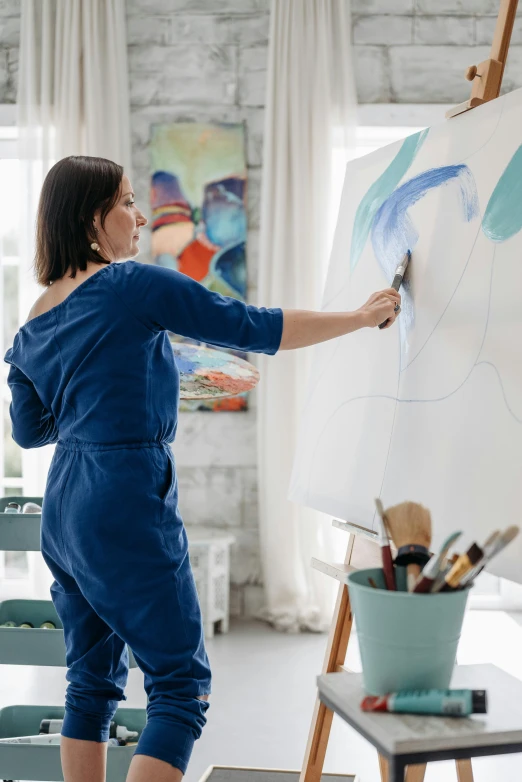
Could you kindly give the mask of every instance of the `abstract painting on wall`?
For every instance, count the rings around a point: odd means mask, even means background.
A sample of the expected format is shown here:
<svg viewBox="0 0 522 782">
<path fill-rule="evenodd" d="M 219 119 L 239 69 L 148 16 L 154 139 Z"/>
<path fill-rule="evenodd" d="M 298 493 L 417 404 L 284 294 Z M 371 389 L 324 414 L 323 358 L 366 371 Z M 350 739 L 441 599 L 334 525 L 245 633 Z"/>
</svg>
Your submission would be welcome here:
<svg viewBox="0 0 522 782">
<path fill-rule="evenodd" d="M 245 301 L 247 284 L 246 267 L 246 241 L 247 227 L 246 204 L 246 169 L 244 128 L 242 124 L 202 124 L 185 122 L 165 125 L 153 125 L 150 149 L 152 169 L 151 186 L 152 232 L 152 254 L 155 263 L 177 270 L 191 277 L 213 291 Z M 248 393 L 242 393 L 232 397 L 191 401 L 181 400 L 180 410 L 246 410 L 248 402 Z M 169 334 L 172 342 L 193 342 L 177 335 Z M 240 358 L 247 358 L 241 351 L 229 351 Z"/>
<path fill-rule="evenodd" d="M 495 528 L 520 523 L 522 489 L 522 89 L 348 164 L 323 301 L 324 311 L 352 311 L 363 305 L 373 292 L 390 286 L 396 267 L 408 249 L 412 251 L 407 280 L 402 289 L 402 311 L 395 325 L 386 331 L 368 328 L 316 346 L 290 490 L 290 499 L 371 530 L 375 524 L 375 497 L 381 497 L 385 507 L 407 500 L 420 502 L 432 511 L 436 548 L 447 534 L 457 529 L 474 531 L 458 544 L 463 551 L 474 540 L 483 541 Z M 522 535 L 492 562 L 491 571 L 522 583 Z"/>
</svg>

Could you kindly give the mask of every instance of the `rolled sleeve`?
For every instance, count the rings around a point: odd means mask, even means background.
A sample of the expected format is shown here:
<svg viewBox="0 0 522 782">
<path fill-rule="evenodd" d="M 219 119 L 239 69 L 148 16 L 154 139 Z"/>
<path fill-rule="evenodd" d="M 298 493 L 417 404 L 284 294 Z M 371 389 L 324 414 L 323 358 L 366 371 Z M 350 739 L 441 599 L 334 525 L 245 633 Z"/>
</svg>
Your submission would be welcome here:
<svg viewBox="0 0 522 782">
<path fill-rule="evenodd" d="M 140 320 L 153 331 L 167 330 L 179 335 L 215 345 L 250 352 L 275 354 L 280 346 L 283 328 L 283 311 L 279 308 L 256 307 L 209 290 L 188 276 L 174 270 L 152 264 L 145 264 L 128 260 L 124 265 L 124 278 L 119 293 Z"/>
</svg>

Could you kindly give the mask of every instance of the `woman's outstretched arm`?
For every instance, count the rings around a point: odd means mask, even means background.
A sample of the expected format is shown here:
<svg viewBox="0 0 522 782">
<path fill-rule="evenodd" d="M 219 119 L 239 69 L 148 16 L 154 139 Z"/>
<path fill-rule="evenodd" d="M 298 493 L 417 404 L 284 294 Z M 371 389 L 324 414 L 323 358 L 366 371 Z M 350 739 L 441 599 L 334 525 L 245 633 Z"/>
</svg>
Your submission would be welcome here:
<svg viewBox="0 0 522 782">
<path fill-rule="evenodd" d="M 321 312 L 298 310 L 284 310 L 284 322 L 280 350 L 285 350 L 301 348 L 339 337 L 365 327 L 375 327 L 389 319 L 386 329 L 393 324 L 400 310 L 401 295 L 391 288 L 372 295 L 365 305 L 353 312 Z M 399 310 L 395 312 L 395 305 L 399 305 Z"/>
</svg>

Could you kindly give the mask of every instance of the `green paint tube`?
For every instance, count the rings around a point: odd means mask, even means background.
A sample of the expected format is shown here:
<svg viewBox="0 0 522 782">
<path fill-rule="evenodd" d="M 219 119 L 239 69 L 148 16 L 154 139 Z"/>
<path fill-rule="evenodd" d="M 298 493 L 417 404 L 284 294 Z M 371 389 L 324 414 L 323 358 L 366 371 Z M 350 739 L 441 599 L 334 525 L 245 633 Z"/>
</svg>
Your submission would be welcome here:
<svg viewBox="0 0 522 782">
<path fill-rule="evenodd" d="M 487 713 L 487 700 L 486 691 L 465 689 L 463 690 L 426 690 L 404 691 L 381 696 L 369 696 L 363 699 L 361 705 L 362 711 L 452 716 L 467 716 L 473 713 Z"/>
</svg>

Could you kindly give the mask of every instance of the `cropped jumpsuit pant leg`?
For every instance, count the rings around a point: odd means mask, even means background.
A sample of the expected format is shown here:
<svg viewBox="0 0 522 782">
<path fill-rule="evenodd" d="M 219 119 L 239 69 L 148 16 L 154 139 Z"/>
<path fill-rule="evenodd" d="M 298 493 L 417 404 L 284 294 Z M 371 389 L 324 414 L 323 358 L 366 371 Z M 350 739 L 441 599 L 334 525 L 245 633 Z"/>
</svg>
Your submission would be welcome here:
<svg viewBox="0 0 522 782">
<path fill-rule="evenodd" d="M 189 561 L 187 536 L 177 508 L 177 482 L 173 456 L 169 444 L 158 442 L 109 445 L 69 441 L 58 441 L 49 474 L 42 509 L 41 552 L 55 579 L 51 587 L 51 597 L 64 628 L 68 683 L 62 736 L 101 742 L 109 740 L 109 724 L 124 694 L 128 672 L 128 643 L 143 674 L 148 697 L 147 722 L 134 752 L 166 761 L 185 773 L 195 740 L 201 736 L 209 703 L 200 697 L 210 693 L 211 673 L 205 648 L 199 602 Z"/>
</svg>

